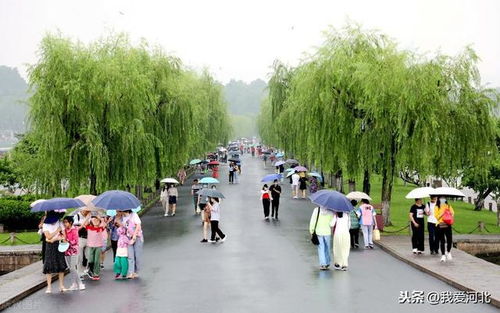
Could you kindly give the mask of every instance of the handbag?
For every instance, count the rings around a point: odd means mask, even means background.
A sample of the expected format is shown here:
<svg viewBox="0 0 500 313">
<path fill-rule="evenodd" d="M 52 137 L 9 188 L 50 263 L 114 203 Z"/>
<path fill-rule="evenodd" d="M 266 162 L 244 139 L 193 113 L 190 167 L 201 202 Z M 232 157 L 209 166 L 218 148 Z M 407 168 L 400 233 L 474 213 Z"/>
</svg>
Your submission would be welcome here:
<svg viewBox="0 0 500 313">
<path fill-rule="evenodd" d="M 318 206 L 318 212 L 317 216 L 313 233 L 311 237 L 311 241 L 313 244 L 314 245 L 319 245 L 319 241 L 318 237 L 316 233 L 316 229 L 319 217 L 320 212 L 320 208 Z"/>
<path fill-rule="evenodd" d="M 67 251 L 69 247 L 70 246 L 68 242 L 59 241 L 58 250 L 59 252 L 63 253 Z"/>
<path fill-rule="evenodd" d="M 373 231 L 373 240 L 378 241 L 380 240 L 380 232 L 378 228 L 375 228 Z"/>
<path fill-rule="evenodd" d="M 449 225 L 453 225 L 454 221 L 454 218 L 449 209 L 446 209 L 444 213 L 442 218 L 443 222 Z"/>
</svg>

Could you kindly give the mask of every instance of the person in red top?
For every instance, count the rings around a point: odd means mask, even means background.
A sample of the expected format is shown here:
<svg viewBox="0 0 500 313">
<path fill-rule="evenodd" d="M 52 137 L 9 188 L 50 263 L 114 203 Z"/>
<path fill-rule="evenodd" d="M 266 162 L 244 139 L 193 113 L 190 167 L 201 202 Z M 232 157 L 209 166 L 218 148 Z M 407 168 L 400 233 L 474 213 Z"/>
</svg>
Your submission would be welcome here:
<svg viewBox="0 0 500 313">
<path fill-rule="evenodd" d="M 79 276 L 77 271 L 79 242 L 78 227 L 73 226 L 74 220 L 72 216 L 67 216 L 63 218 L 64 229 L 64 233 L 65 241 L 69 243 L 69 247 L 65 252 L 65 259 L 70 272 L 72 284 L 68 290 L 84 290 L 85 286 L 82 282 Z"/>
<path fill-rule="evenodd" d="M 213 166 L 212 171 L 212 177 L 214 178 L 218 178 L 219 176 L 219 172 L 218 174 L 219 169 L 218 166 Z"/>
<path fill-rule="evenodd" d="M 272 196 L 267 184 L 264 184 L 264 185 L 261 191 L 261 198 L 263 205 L 265 220 L 269 220 L 269 211 L 270 205 L 272 198 Z"/>
</svg>

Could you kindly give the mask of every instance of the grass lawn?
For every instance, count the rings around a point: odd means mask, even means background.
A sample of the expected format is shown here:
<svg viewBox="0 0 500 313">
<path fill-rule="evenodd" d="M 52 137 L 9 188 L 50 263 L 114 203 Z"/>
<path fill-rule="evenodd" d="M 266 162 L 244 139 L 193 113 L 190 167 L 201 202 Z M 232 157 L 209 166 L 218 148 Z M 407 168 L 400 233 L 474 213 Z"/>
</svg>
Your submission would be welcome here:
<svg viewBox="0 0 500 313">
<path fill-rule="evenodd" d="M 24 245 L 27 243 L 23 243 L 26 242 L 30 244 L 39 244 L 40 242 L 40 235 L 36 232 L 19 232 L 21 233 L 16 233 L 16 237 L 20 239 L 20 240 L 16 240 L 14 245 Z M 7 240 L 7 239 L 11 238 L 9 233 L 0 233 L 0 245 L 4 246 L 11 245 L 10 240 Z M 3 242 L 6 240 L 8 241 L 7 242 Z M 24 242 L 19 241 L 21 240 L 24 241 Z"/>
<path fill-rule="evenodd" d="M 500 234 L 500 227 L 496 226 L 497 217 L 495 212 L 491 212 L 486 209 L 478 212 L 473 210 L 474 206 L 465 202 L 459 201 L 450 202 L 455 212 L 455 223 L 453 226 L 455 233 L 469 233 L 477 227 L 479 221 L 483 221 L 488 232 L 480 233 L 477 229 L 472 234 Z M 409 210 L 414 200 L 404 198 L 408 192 L 416 187 L 408 184 L 406 187 L 401 179 L 395 179 L 393 190 L 391 205 L 391 219 L 393 226 L 383 228 L 386 231 L 393 231 L 398 230 L 407 225 L 409 220 Z M 381 203 L 381 186 L 382 180 L 380 176 L 374 174 L 371 181 L 371 195 L 374 203 Z M 390 235 L 398 234 L 403 235 L 408 235 L 408 229 L 398 233 L 391 233 Z M 358 191 L 362 189 L 362 185 L 358 183 L 356 187 Z M 344 187 L 347 192 L 348 188 L 347 183 Z M 363 182 L 361 179 L 357 182 Z M 428 201 L 428 199 L 423 200 Z"/>
</svg>

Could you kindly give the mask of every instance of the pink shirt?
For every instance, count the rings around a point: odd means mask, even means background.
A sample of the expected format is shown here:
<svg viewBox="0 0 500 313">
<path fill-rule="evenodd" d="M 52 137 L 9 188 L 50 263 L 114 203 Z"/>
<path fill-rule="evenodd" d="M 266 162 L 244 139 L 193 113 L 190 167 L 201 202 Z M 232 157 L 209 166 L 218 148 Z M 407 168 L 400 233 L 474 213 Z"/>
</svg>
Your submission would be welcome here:
<svg viewBox="0 0 500 313">
<path fill-rule="evenodd" d="M 73 256 L 78 254 L 78 242 L 79 238 L 78 233 L 78 229 L 75 227 L 73 227 L 68 230 L 69 229 L 65 229 L 66 237 L 67 240 L 69 244 L 69 248 L 65 251 L 65 255 L 68 256 Z"/>
<path fill-rule="evenodd" d="M 368 204 L 363 204 L 360 206 L 361 212 L 361 224 L 364 225 L 373 225 L 374 223 L 374 216 L 376 213 L 373 207 L 374 206 L 372 206 Z"/>
<path fill-rule="evenodd" d="M 86 226 L 87 232 L 88 230 L 87 241 L 87 246 L 90 247 L 102 247 L 103 245 L 103 234 L 104 228 L 102 227 L 96 227 L 92 226 L 88 225 L 90 226 Z"/>
</svg>

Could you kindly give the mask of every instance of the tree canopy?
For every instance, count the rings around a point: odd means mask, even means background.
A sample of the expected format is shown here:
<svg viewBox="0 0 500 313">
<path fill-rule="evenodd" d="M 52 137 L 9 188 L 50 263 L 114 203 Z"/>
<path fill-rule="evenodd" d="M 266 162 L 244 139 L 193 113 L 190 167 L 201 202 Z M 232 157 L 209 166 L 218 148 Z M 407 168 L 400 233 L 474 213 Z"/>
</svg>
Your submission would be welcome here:
<svg viewBox="0 0 500 313">
<path fill-rule="evenodd" d="M 390 201 L 394 177 L 402 170 L 447 177 L 460 175 L 462 169 L 473 164 L 477 166 L 488 164 L 496 150 L 494 143 L 495 126 L 490 111 L 496 101 L 487 95 L 492 91 L 482 88 L 476 64 L 479 57 L 468 47 L 459 55 L 454 57 L 438 54 L 432 57 L 399 49 L 395 41 L 378 32 L 363 30 L 357 26 L 350 25 L 339 31 L 332 29 L 327 32 L 324 44 L 294 69 L 275 61 L 273 75 L 269 82 L 269 100 L 263 103 L 259 120 L 260 134 L 265 142 L 282 148 L 304 161 L 327 172 L 340 173 L 353 179 L 364 173 L 379 173 L 383 176 L 382 202 L 385 222 L 390 225 Z"/>
<path fill-rule="evenodd" d="M 58 194 L 62 180 L 69 181 L 70 193 L 78 193 L 84 190 L 93 194 L 112 188 L 123 188 L 139 185 L 151 185 L 159 178 L 173 173 L 188 161 L 189 157 L 200 155 L 222 141 L 227 141 L 230 128 L 226 105 L 222 96 L 222 87 L 207 73 L 198 74 L 185 68 L 179 59 L 165 54 L 159 47 L 150 48 L 146 42 L 133 46 L 126 36 L 121 34 L 108 37 L 87 45 L 56 35 L 48 35 L 41 41 L 39 61 L 29 68 L 29 84 L 32 91 L 29 116 L 31 127 L 23 142 L 14 151 L 14 159 L 21 160 L 35 159 L 37 165 L 26 178 L 40 190 Z M 36 154 L 26 154 L 26 147 L 35 150 Z M 21 161 L 19 165 L 27 168 L 31 165 Z"/>
</svg>

